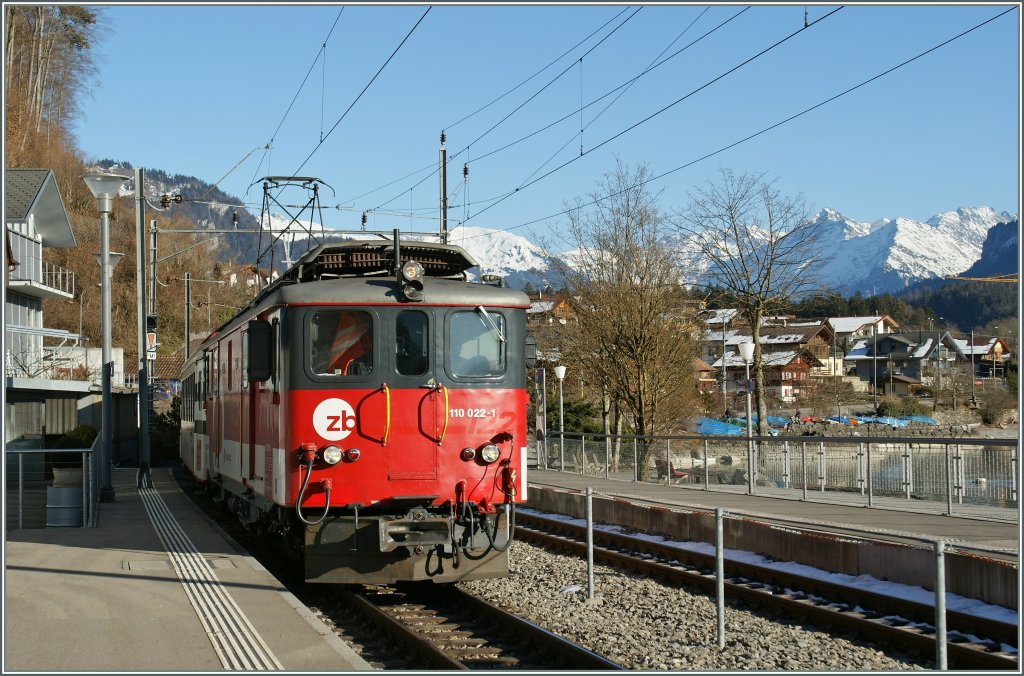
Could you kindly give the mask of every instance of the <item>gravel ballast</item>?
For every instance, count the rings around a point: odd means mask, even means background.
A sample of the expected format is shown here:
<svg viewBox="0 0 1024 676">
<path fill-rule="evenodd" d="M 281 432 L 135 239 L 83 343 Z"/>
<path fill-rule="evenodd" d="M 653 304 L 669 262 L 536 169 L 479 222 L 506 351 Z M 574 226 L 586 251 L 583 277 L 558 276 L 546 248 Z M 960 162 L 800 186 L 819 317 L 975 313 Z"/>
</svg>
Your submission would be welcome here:
<svg viewBox="0 0 1024 676">
<path fill-rule="evenodd" d="M 831 636 L 825 631 L 756 611 L 732 608 L 726 600 L 724 649 L 718 650 L 715 598 L 600 565 L 594 567 L 595 599 L 588 600 L 586 561 L 576 557 L 552 553 L 525 542 L 515 540 L 510 551 L 511 574 L 507 579 L 461 582 L 459 586 L 633 670 L 742 670 L 885 671 L 934 668 L 932 663 L 892 652 L 886 653 L 870 642 Z"/>
</svg>

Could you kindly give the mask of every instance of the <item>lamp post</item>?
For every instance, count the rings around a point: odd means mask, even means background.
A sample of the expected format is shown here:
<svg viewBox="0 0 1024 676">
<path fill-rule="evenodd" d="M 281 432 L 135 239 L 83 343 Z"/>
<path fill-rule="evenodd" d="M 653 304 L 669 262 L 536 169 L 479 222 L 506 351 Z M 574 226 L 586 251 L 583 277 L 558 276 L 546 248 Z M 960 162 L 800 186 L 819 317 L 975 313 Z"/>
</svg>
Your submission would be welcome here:
<svg viewBox="0 0 1024 676">
<path fill-rule="evenodd" d="M 738 345 L 739 353 L 745 365 L 746 377 L 745 389 L 746 391 L 746 423 L 747 449 L 747 461 L 748 465 L 747 480 L 747 494 L 753 494 L 753 476 L 754 470 L 752 436 L 752 420 L 749 366 L 754 354 L 754 342 L 745 342 Z"/>
<path fill-rule="evenodd" d="M 554 367 L 555 374 L 558 381 L 559 417 L 560 456 L 560 471 L 565 472 L 564 461 L 564 419 L 563 396 L 563 382 L 567 368 L 563 365 L 558 365 Z"/>
<path fill-rule="evenodd" d="M 113 267 L 110 262 L 109 239 L 109 217 L 113 207 L 113 200 L 127 178 L 116 174 L 103 173 L 83 176 L 84 181 L 94 196 L 101 219 L 101 246 L 100 259 L 102 359 L 102 381 L 101 468 L 100 502 L 114 502 L 114 493 L 111 474 L 112 446 L 112 419 L 111 376 L 112 367 L 111 358 L 111 281 Z"/>
</svg>

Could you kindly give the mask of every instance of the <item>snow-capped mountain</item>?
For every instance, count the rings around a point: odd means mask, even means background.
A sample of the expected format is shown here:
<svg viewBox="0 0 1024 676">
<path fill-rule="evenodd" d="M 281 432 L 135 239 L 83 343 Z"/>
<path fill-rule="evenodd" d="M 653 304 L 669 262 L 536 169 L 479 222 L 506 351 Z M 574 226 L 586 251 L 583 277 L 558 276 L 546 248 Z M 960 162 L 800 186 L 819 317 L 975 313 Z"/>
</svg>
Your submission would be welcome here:
<svg viewBox="0 0 1024 676">
<path fill-rule="evenodd" d="M 897 293 L 919 281 L 957 275 L 968 269 L 981 257 L 982 247 L 990 228 L 999 223 L 1011 221 L 1015 217 L 1005 212 L 999 213 L 988 207 L 976 207 L 941 213 L 923 222 L 905 218 L 880 219 L 868 224 L 856 222 L 831 209 L 823 209 L 816 217 L 814 226 L 819 234 L 820 251 L 826 260 L 820 268 L 820 278 L 841 294 L 848 296 L 858 291 L 867 296 L 885 293 Z"/>
<path fill-rule="evenodd" d="M 880 219 L 870 223 L 857 222 L 832 209 L 824 209 L 816 215 L 813 226 L 823 262 L 816 273 L 830 288 L 847 297 L 859 292 L 866 296 L 898 292 L 922 280 L 960 275 L 980 259 L 988 231 L 997 224 L 1014 220 L 1013 215 L 984 206 L 941 213 L 924 222 L 904 218 Z M 526 238 L 511 232 L 472 227 L 457 228 L 450 236 L 449 242 L 461 246 L 479 262 L 479 274 L 495 273 L 503 276 L 510 287 L 521 288 L 528 283 L 535 288 L 560 287 L 555 262 L 539 247 Z M 698 282 L 707 266 L 699 257 L 680 254 L 680 265 L 687 273 L 682 283 Z M 306 250 L 305 235 L 300 229 L 293 244 L 292 255 L 296 257 Z M 273 228 L 283 228 L 289 221 L 279 216 L 271 216 Z M 320 235 L 320 225 L 304 221 L 300 226 Z"/>
<path fill-rule="evenodd" d="M 854 221 L 833 208 L 822 209 L 813 220 L 820 252 L 825 260 L 818 268 L 818 277 L 836 292 L 848 297 L 859 291 L 865 296 L 898 292 L 920 281 L 963 274 L 980 260 L 989 231 L 997 224 L 1014 221 L 1018 217 L 983 206 L 940 213 L 923 222 L 905 218 L 882 218 L 869 223 Z M 542 248 L 517 233 L 465 226 L 452 231 L 449 241 L 466 249 L 480 264 L 479 274 L 494 273 L 502 275 L 509 286 L 521 288 L 528 283 L 535 288 L 560 287 L 557 261 L 548 258 Z M 146 170 L 147 195 L 183 193 L 186 197 L 204 196 L 205 202 L 185 202 L 174 209 L 184 212 L 202 228 L 233 228 L 241 231 L 259 229 L 258 218 L 247 209 L 230 207 L 241 201 L 192 176 L 170 175 L 160 170 Z M 333 232 L 312 221 L 292 225 L 291 234 L 280 238 L 279 245 L 289 245 L 292 260 L 308 250 L 307 231 L 320 238 Z M 988 248 L 1009 247 L 1003 258 L 1014 263 L 1013 269 L 998 272 L 1016 272 L 1017 225 L 989 241 Z M 680 254 L 679 264 L 684 272 L 683 284 L 699 281 L 708 263 L 699 256 Z M 225 256 L 236 256 L 253 248 L 246 237 L 227 236 L 222 247 Z M 131 164 L 102 161 L 96 169 L 131 175 Z M 279 231 L 290 223 L 288 218 L 273 213 L 263 227 Z M 573 264 L 572 254 L 562 254 L 565 263 Z M 279 267 L 284 255 L 275 258 L 275 267 Z M 677 240 L 672 248 L 686 250 Z M 131 191 L 130 180 L 122 190 Z"/>
</svg>

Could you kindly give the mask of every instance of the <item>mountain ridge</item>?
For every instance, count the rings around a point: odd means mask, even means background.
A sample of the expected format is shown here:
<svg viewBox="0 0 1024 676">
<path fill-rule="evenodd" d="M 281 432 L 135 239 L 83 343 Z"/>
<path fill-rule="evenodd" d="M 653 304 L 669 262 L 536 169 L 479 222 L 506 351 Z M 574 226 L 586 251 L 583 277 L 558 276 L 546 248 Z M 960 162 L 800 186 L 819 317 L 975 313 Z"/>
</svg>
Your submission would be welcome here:
<svg viewBox="0 0 1024 676">
<path fill-rule="evenodd" d="M 992 242 L 992 228 L 1017 221 L 1015 216 L 984 205 L 940 212 L 923 222 L 900 216 L 859 223 L 832 207 L 821 208 L 810 225 L 817 233 L 815 252 L 825 260 L 817 272 L 837 292 L 847 296 L 898 293 L 921 282 L 964 274 L 978 265 L 986 251 L 991 255 L 1006 251 L 1015 252 L 1019 226 L 998 229 Z M 450 232 L 449 242 L 463 247 L 479 262 L 480 274 L 493 273 L 502 275 L 510 287 L 561 287 L 557 272 L 560 262 L 527 238 L 507 231 L 461 226 Z M 243 231 L 259 229 L 259 219 L 241 205 L 241 201 L 194 177 L 168 174 L 159 170 L 146 170 L 147 193 L 197 192 L 175 208 L 184 208 L 201 229 L 232 228 Z M 691 284 L 699 282 L 706 266 L 697 255 L 683 253 L 680 260 L 691 274 L 680 282 Z M 220 247 L 226 258 L 238 260 L 242 253 L 254 249 L 241 235 L 228 237 L 228 245 Z M 104 160 L 97 167 L 105 171 L 132 169 L 129 163 Z M 295 236 L 291 258 L 297 258 L 307 246 L 304 234 Z M 270 227 L 282 228 L 292 219 L 271 213 Z M 305 219 L 303 224 L 319 236 L 321 225 Z M 273 258 L 277 263 L 286 259 L 283 244 Z M 1009 264 L 1010 255 L 1004 254 L 997 267 Z M 325 238 L 338 230 L 323 228 Z M 1016 272 L 1016 258 L 1012 269 L 999 272 Z M 570 253 L 559 254 L 568 261 Z"/>
</svg>

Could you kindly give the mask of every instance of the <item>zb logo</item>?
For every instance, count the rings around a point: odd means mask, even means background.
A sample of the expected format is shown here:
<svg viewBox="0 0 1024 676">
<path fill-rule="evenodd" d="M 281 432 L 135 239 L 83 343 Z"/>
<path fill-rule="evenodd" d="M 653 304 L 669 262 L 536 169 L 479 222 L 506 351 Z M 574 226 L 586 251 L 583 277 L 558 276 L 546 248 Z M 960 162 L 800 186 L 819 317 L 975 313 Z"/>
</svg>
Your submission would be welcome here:
<svg viewBox="0 0 1024 676">
<path fill-rule="evenodd" d="M 351 405 L 343 399 L 331 398 L 323 401 L 317 406 L 313 414 L 313 422 L 315 430 L 322 438 L 328 441 L 338 441 L 347 437 L 356 428 L 356 419 L 355 412 Z"/>
</svg>

